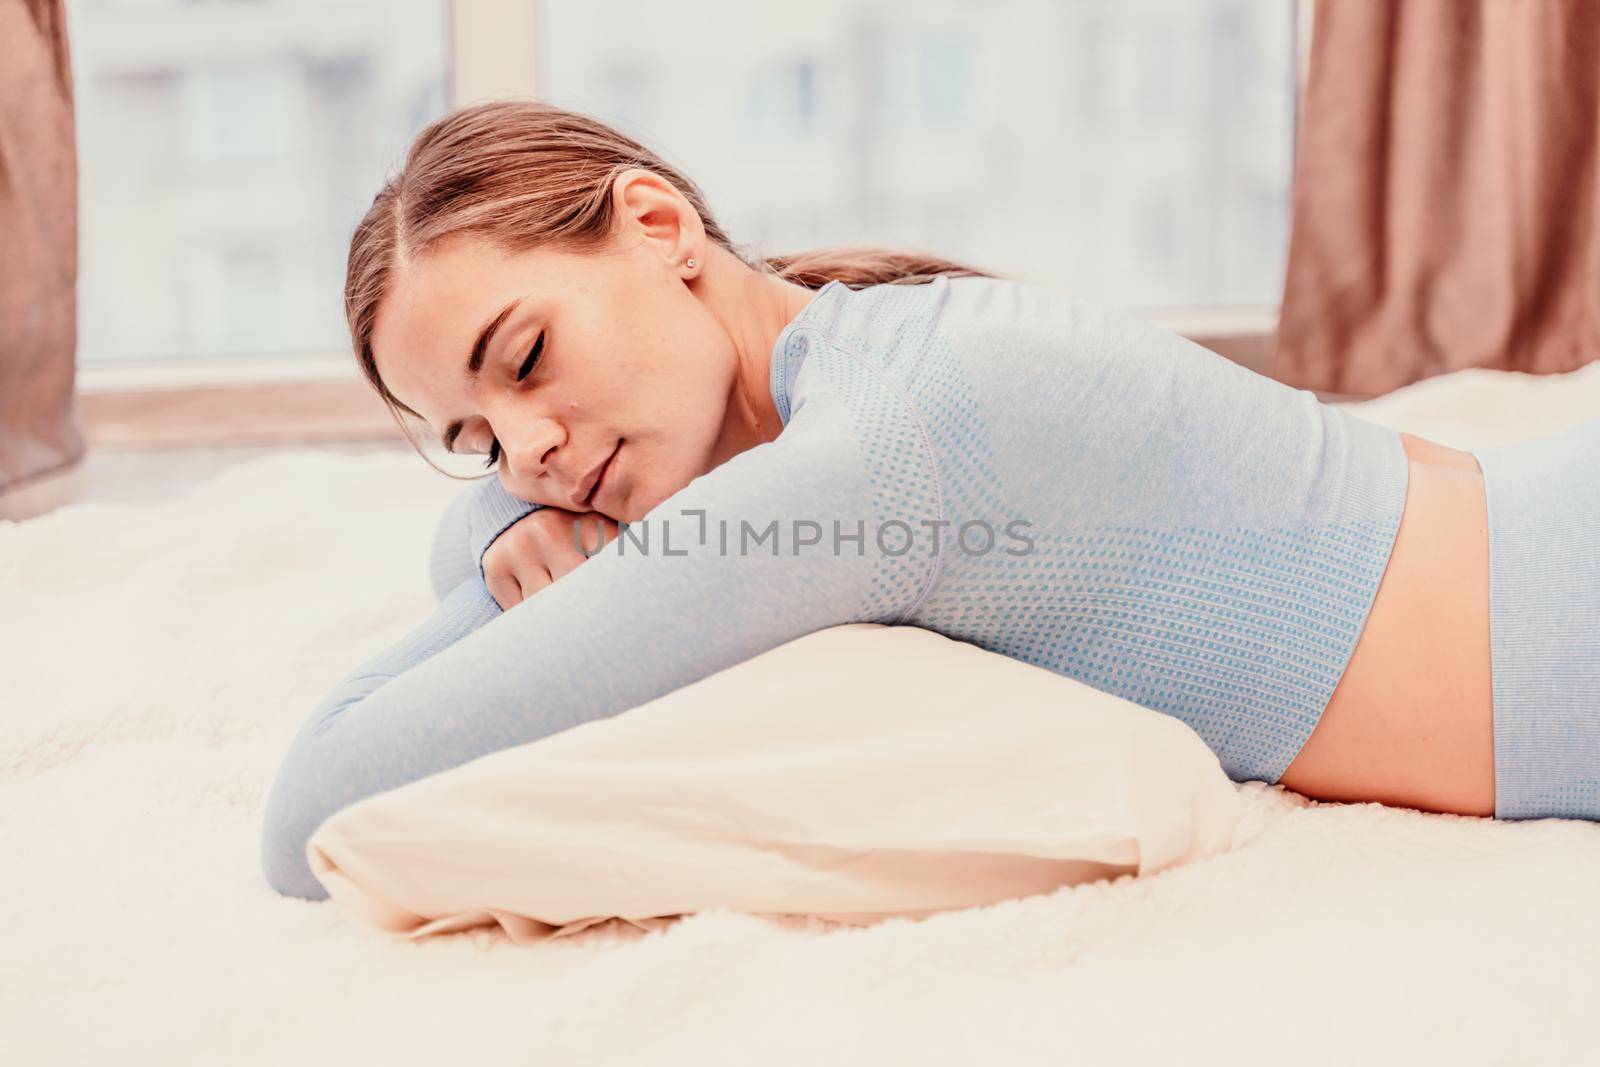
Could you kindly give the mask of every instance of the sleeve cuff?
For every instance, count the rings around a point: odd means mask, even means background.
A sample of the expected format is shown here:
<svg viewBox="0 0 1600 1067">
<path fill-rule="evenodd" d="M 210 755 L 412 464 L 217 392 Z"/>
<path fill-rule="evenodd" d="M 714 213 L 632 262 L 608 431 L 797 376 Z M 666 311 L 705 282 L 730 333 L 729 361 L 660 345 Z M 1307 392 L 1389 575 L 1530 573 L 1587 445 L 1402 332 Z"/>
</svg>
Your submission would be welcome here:
<svg viewBox="0 0 1600 1067">
<path fill-rule="evenodd" d="M 474 495 L 469 515 L 470 548 L 481 578 L 483 555 L 498 536 L 508 527 L 543 506 L 509 495 L 494 476 L 484 479 Z"/>
</svg>

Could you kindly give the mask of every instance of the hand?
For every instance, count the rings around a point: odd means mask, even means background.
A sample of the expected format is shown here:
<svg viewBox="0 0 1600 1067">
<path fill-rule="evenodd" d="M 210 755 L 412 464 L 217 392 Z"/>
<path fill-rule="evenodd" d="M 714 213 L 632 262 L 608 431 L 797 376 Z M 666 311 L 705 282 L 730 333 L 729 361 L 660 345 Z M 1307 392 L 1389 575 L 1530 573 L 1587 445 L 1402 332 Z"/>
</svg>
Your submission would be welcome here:
<svg viewBox="0 0 1600 1067">
<path fill-rule="evenodd" d="M 596 524 L 601 526 L 601 547 L 616 536 L 618 528 L 612 520 L 597 512 L 576 512 L 545 506 L 527 515 L 502 532 L 483 555 L 483 571 L 488 590 L 503 610 L 507 610 L 572 570 L 596 551 Z M 582 552 L 576 539 L 581 539 Z"/>
</svg>

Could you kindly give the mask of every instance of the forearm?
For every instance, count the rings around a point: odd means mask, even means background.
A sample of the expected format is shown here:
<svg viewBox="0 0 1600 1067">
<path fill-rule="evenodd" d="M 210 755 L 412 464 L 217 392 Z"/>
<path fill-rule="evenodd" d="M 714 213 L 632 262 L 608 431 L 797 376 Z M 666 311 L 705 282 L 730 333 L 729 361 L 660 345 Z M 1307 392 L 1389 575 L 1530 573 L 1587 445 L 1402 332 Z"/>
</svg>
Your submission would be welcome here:
<svg viewBox="0 0 1600 1067">
<path fill-rule="evenodd" d="M 306 844 L 324 819 L 352 803 L 498 751 L 619 713 L 819 628 L 855 621 L 892 621 L 906 605 L 882 594 L 882 555 L 806 551 L 773 540 L 768 549 L 725 551 L 715 536 L 699 542 L 691 515 L 723 517 L 763 529 L 793 515 L 856 518 L 871 514 L 872 489 L 856 441 L 830 436 L 805 448 L 792 436 L 786 449 L 771 442 L 697 479 L 644 520 L 675 523 L 677 548 L 644 553 L 607 550 L 501 614 L 478 577 L 465 582 L 442 603 L 426 625 L 340 683 L 297 734 L 277 775 L 263 825 L 263 869 L 274 889 L 315 900 L 327 896 L 305 858 Z"/>
<path fill-rule="evenodd" d="M 304 824 L 310 809 L 325 814 L 370 794 L 369 775 L 358 772 L 341 779 L 316 782 L 318 797 L 308 794 L 304 780 L 284 771 L 295 764 L 297 754 L 317 746 L 321 737 L 336 726 L 343 715 L 410 670 L 439 654 L 502 613 L 499 607 L 477 576 L 470 576 L 446 594 L 428 618 L 391 647 L 365 661 L 342 680 L 317 704 L 294 738 L 268 798 L 263 819 L 267 827 Z M 263 835 L 262 867 L 269 882 L 282 893 L 320 900 L 327 894 L 311 876 L 296 842 L 286 845 L 282 838 L 269 832 Z M 382 753 L 366 753 L 368 761 L 384 757 Z"/>
<path fill-rule="evenodd" d="M 477 560 L 472 554 L 472 510 L 478 486 L 474 485 L 459 492 L 451 501 L 441 516 L 434 533 L 429 560 L 430 581 L 436 600 L 442 601 L 450 592 L 478 571 Z"/>
</svg>

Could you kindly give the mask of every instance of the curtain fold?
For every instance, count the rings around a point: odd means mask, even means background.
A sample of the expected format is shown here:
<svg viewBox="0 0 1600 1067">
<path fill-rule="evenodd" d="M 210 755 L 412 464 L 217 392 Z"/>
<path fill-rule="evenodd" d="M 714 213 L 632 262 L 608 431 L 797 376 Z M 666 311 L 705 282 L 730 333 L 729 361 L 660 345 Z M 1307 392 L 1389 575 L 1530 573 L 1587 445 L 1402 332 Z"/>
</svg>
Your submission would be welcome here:
<svg viewBox="0 0 1600 1067">
<path fill-rule="evenodd" d="M 1272 374 L 1297 387 L 1360 395 L 1376 395 L 1426 377 L 1471 366 L 1545 373 L 1566 372 L 1600 356 L 1600 171 L 1600 3 L 1593 0 L 1316 0 L 1296 163 L 1289 258 Z"/>
<path fill-rule="evenodd" d="M 77 205 L 72 83 L 63 0 L 0 0 L 0 493 L 29 478 L 70 464 L 83 455 L 84 445 L 75 414 L 74 397 L 76 331 Z"/>
</svg>

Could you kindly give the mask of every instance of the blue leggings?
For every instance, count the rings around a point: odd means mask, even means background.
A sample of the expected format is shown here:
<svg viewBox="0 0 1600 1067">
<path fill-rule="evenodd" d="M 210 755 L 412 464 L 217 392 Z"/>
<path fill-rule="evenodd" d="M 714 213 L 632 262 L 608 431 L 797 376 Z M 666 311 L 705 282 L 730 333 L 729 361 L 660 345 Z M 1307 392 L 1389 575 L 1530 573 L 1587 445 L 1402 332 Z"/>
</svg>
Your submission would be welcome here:
<svg viewBox="0 0 1600 1067">
<path fill-rule="evenodd" d="M 1489 528 L 1490 613 L 1496 817 L 1505 819 L 1555 817 L 1600 820 L 1600 418 L 1529 440 L 1472 450 L 1484 472 Z"/>
</svg>

